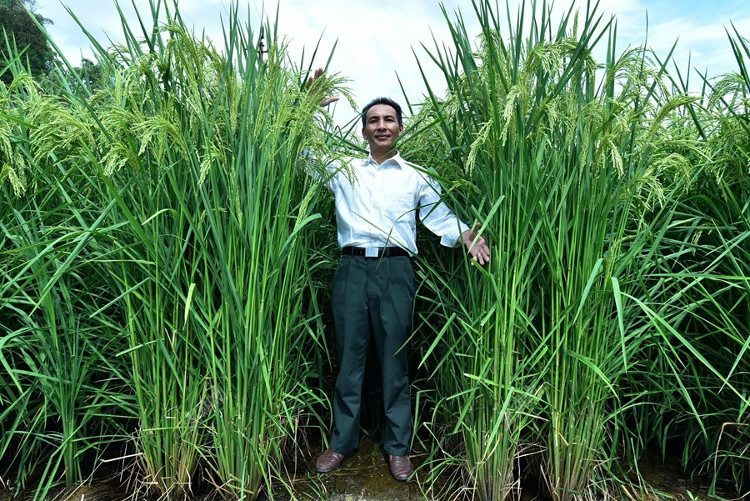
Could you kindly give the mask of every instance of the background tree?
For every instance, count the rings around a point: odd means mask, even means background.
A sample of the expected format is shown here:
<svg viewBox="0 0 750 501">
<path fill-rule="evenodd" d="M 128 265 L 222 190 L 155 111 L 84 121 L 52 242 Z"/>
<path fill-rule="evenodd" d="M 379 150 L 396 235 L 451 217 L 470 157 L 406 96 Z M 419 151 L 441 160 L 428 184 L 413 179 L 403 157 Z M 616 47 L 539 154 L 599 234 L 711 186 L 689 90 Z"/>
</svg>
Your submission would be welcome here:
<svg viewBox="0 0 750 501">
<path fill-rule="evenodd" d="M 7 66 L 8 62 L 12 57 L 13 50 L 13 39 L 18 50 L 22 55 L 22 63 L 29 68 L 33 75 L 38 76 L 48 71 L 54 56 L 46 35 L 40 26 L 51 22 L 50 20 L 34 12 L 35 0 L 0 0 L 0 71 Z M 0 75 L 0 79 L 7 84 L 13 77 L 7 69 Z"/>
</svg>

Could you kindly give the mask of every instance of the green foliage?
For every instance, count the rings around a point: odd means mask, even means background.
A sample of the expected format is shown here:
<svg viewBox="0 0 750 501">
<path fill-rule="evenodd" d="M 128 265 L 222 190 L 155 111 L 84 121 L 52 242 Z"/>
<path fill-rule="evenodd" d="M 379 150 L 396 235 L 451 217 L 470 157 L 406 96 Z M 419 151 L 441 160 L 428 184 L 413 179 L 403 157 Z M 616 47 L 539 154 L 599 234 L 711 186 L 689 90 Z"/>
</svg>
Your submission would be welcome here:
<svg viewBox="0 0 750 501">
<path fill-rule="evenodd" d="M 641 47 L 616 55 L 616 31 L 593 9 L 577 15 L 571 8 L 556 27 L 545 3 L 520 9 L 516 25 L 500 26 L 498 13 L 490 2 L 473 2 L 482 33 L 475 48 L 461 17 L 448 21 L 454 41 L 448 49 L 437 45 L 427 55 L 444 74 L 449 94 L 440 98 L 426 81 L 429 97 L 412 126 L 420 131 L 404 143 L 403 154 L 426 165 L 439 166 L 452 206 L 463 208 L 464 218 L 479 225 L 493 247 L 493 260 L 485 270 L 469 266 L 463 258 L 453 263 L 428 247 L 421 265 L 427 305 L 420 330 L 434 330 L 421 358 L 436 386 L 433 392 L 425 390 L 420 403 L 435 410 L 426 430 L 452 447 L 432 448 L 431 480 L 459 465 L 475 498 L 495 499 L 518 495 L 518 462 L 537 451 L 551 496 L 556 499 L 595 498 L 609 491 L 623 458 L 637 471 L 636 461 L 653 436 L 662 444 L 678 435 L 685 443 L 685 459 L 699 454 L 715 480 L 721 471 L 709 468 L 709 457 L 730 472 L 738 491 L 747 480 L 747 451 L 745 445 L 728 446 L 727 433 L 736 438 L 747 432 L 747 332 L 738 328 L 746 319 L 747 260 L 743 257 L 747 194 L 729 194 L 745 184 L 747 137 L 743 79 L 732 76 L 704 95 L 706 103 L 721 103 L 720 109 L 702 110 L 702 98 L 671 87 L 666 64 Z M 597 43 L 607 41 L 607 61 L 598 65 L 591 56 Z M 716 192 L 725 193 L 725 203 L 708 202 Z M 732 215 L 720 219 L 709 212 L 730 210 Z M 706 183 L 708 173 L 725 189 Z"/>
<path fill-rule="evenodd" d="M 461 17 L 448 20 L 453 46 L 435 46 L 426 56 L 442 70 L 449 93 L 439 97 L 432 87 L 401 146 L 404 157 L 431 168 L 444 187 L 445 199 L 491 243 L 493 257 L 488 267 L 475 266 L 462 254 L 420 239 L 418 323 L 412 340 L 421 358 L 417 416 L 422 418 L 417 438 L 427 450 L 425 495 L 500 499 L 519 495 L 523 474 L 542 471 L 542 482 L 554 499 L 594 499 L 614 494 L 649 446 L 681 443 L 685 468 L 712 474 L 715 494 L 723 477 L 742 495 L 750 478 L 750 336 L 750 212 L 747 41 L 735 32 L 729 39 L 740 73 L 704 82 L 700 93 L 688 93 L 681 76 L 643 46 L 616 52 L 617 31 L 593 9 L 554 21 L 545 3 L 522 8 L 515 24 L 501 25 L 494 3 L 478 0 L 472 4 L 482 30 L 476 45 Z M 292 495 L 292 470 L 309 426 L 325 430 L 323 381 L 328 360 L 320 303 L 335 256 L 330 197 L 308 172 L 339 153 L 349 140 L 327 133 L 330 123 L 317 104 L 341 82 L 328 77 L 305 89 L 308 68 L 290 66 L 275 23 L 242 23 L 237 7 L 231 9 L 220 50 L 187 30 L 175 5 L 153 0 L 135 25 L 122 22 L 125 44 L 105 50 L 92 36 L 96 61 L 54 72 L 42 83 L 30 76 L 14 51 L 7 85 L 0 83 L 0 460 L 20 490 L 34 485 L 36 499 L 46 499 L 53 485 L 89 481 L 103 458 L 124 455 L 137 465 L 133 489 L 172 499 L 188 498 L 207 483 L 229 498 L 256 498 L 281 482 Z M 604 62 L 594 60 L 595 46 L 608 44 Z M 302 161 L 307 147 L 320 162 Z M 162 22 L 142 22 L 145 13 Z"/>
<path fill-rule="evenodd" d="M 9 0 L 0 4 L 0 49 L 0 69 L 6 68 L 11 60 L 17 57 L 22 65 L 27 68 L 36 77 L 43 75 L 49 71 L 54 57 L 54 53 L 42 27 L 51 21 L 31 11 L 34 5 L 34 1 L 24 0 Z M 9 71 L 0 71 L 0 81 L 8 85 L 13 77 Z"/>
<path fill-rule="evenodd" d="M 222 53 L 188 33 L 176 11 L 154 1 L 150 15 L 165 22 L 138 36 L 123 20 L 127 46 L 97 53 L 98 80 L 85 79 L 78 71 L 57 72 L 48 92 L 22 72 L 4 92 L 4 122 L 1 238 L 0 339 L 3 402 L 12 402 L 0 417 L 3 432 L 0 453 L 11 460 L 19 489 L 32 474 L 42 474 L 35 496 L 43 500 L 62 474 L 67 485 L 84 481 L 92 472 L 84 467 L 106 450 L 102 443 L 115 441 L 135 450 L 141 474 L 133 486 L 170 498 L 187 498 L 201 481 L 210 481 L 231 498 L 254 498 L 274 480 L 286 477 L 285 466 L 306 422 L 320 420 L 312 410 L 325 399 L 310 381 L 319 376 L 315 359 L 322 330 L 310 276 L 322 257 L 307 250 L 320 185 L 307 176 L 301 166 L 301 149 L 312 145 L 322 158 L 326 151 L 324 133 L 316 123 L 321 96 L 338 83 L 328 78 L 312 90 L 304 89 L 304 72 L 287 66 L 285 46 L 277 39 L 275 25 L 265 24 L 262 39 L 241 23 L 236 9 L 230 14 Z"/>
</svg>

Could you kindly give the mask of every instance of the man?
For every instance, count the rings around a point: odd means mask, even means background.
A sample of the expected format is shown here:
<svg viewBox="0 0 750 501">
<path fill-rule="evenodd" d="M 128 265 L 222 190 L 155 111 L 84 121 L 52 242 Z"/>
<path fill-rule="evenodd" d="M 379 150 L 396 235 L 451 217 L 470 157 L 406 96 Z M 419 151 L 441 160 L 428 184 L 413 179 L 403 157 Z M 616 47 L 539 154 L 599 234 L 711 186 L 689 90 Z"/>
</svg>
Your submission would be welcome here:
<svg viewBox="0 0 750 501">
<path fill-rule="evenodd" d="M 346 167 L 334 170 L 327 185 L 335 195 L 338 241 L 341 248 L 341 260 L 334 277 L 332 296 L 336 341 L 340 365 L 333 405 L 334 428 L 329 448 L 317 459 L 316 468 L 321 474 L 333 471 L 358 449 L 362 386 L 367 348 L 372 335 L 382 369 L 383 391 L 386 426 L 383 445 L 388 455 L 391 474 L 399 481 L 406 481 L 413 471 L 408 454 L 411 440 L 411 407 L 406 353 L 402 346 L 411 333 L 415 286 L 410 256 L 417 253 L 415 216 L 418 210 L 420 219 L 429 229 L 441 237 L 441 244 L 451 247 L 464 244 L 473 258 L 482 266 L 490 260 L 490 252 L 486 242 L 457 218 L 440 199 L 440 186 L 419 168 L 401 158 L 394 146 L 403 129 L 401 106 L 387 98 L 379 98 L 369 103 L 362 111 L 362 134 L 369 146 L 369 158 L 352 160 Z M 320 104 L 330 104 L 336 98 L 328 98 Z M 317 70 L 314 78 L 320 77 L 323 70 Z"/>
</svg>

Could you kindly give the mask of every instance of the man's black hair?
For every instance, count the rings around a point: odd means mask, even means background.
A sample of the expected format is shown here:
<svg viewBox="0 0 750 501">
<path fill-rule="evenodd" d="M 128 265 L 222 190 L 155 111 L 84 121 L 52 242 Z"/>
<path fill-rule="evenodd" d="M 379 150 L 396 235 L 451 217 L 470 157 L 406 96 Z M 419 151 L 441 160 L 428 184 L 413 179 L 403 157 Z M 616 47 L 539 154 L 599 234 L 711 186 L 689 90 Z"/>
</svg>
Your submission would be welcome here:
<svg viewBox="0 0 750 501">
<path fill-rule="evenodd" d="M 380 97 L 373 100 L 366 105 L 362 110 L 361 116 L 363 128 L 366 126 L 366 119 L 368 111 L 375 105 L 387 105 L 391 107 L 396 111 L 396 115 L 399 126 L 403 126 L 402 115 L 402 108 L 398 103 L 391 99 L 387 97 Z"/>
</svg>

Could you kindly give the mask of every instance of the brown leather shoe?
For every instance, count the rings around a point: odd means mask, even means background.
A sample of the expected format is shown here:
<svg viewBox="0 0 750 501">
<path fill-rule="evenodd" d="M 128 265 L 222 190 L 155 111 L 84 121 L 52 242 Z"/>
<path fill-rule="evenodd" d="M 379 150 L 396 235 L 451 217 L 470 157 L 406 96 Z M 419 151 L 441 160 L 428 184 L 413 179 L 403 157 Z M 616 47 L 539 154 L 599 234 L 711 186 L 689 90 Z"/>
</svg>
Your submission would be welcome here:
<svg viewBox="0 0 750 501">
<path fill-rule="evenodd" d="M 389 455 L 389 465 L 392 476 L 399 481 L 406 481 L 413 472 L 413 468 L 408 455 L 398 456 Z"/>
<path fill-rule="evenodd" d="M 355 449 L 347 453 L 340 453 L 336 452 L 331 449 L 327 449 L 316 461 L 316 470 L 320 473 L 329 473 L 339 468 L 345 460 L 353 455 L 357 451 Z"/>
</svg>

